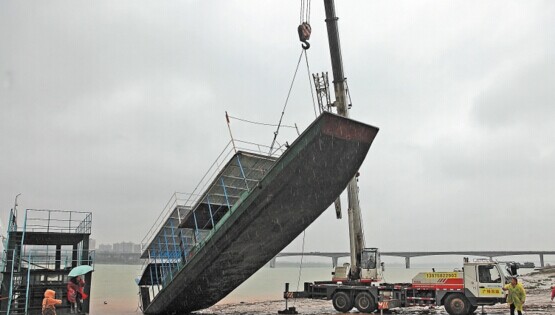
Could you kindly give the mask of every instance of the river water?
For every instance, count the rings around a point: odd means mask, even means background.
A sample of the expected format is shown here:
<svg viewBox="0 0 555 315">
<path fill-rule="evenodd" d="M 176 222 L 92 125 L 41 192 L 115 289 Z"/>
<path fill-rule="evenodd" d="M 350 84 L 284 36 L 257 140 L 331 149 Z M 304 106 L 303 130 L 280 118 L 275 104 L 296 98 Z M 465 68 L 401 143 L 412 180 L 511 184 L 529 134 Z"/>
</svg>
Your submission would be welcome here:
<svg viewBox="0 0 555 315">
<path fill-rule="evenodd" d="M 134 265 L 96 265 L 93 276 L 91 298 L 91 314 L 115 315 L 120 314 L 141 314 L 138 305 L 138 288 L 135 283 L 134 279 L 140 272 L 140 266 Z M 331 267 L 302 267 L 300 281 L 299 280 L 300 267 L 280 267 L 274 268 L 264 267 L 256 273 L 218 304 L 220 305 L 248 303 L 259 301 L 281 300 L 285 281 L 290 283 L 290 290 L 297 290 L 297 283 L 299 283 L 299 290 L 302 290 L 303 282 L 331 279 Z M 384 279 L 388 282 L 409 282 L 416 273 L 423 271 L 431 271 L 431 268 L 416 268 L 406 269 L 402 267 L 388 267 L 384 272 Z M 436 271 L 452 271 L 452 268 L 436 268 Z M 278 307 L 282 310 L 284 305 L 274 303 L 271 307 Z M 267 311 L 271 314 L 275 314 L 279 308 Z M 329 303 L 329 312 L 334 313 L 333 307 Z"/>
</svg>

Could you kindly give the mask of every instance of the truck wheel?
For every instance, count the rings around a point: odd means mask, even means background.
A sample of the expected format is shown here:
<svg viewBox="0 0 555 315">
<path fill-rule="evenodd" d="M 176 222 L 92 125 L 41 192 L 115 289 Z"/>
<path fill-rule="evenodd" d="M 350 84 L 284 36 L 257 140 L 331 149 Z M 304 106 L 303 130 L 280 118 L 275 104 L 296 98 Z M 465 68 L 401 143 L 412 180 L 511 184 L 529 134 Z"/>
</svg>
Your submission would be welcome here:
<svg viewBox="0 0 555 315">
<path fill-rule="evenodd" d="M 450 294 L 445 300 L 444 305 L 447 312 L 451 315 L 465 315 L 469 314 L 471 304 L 465 296 L 461 294 Z"/>
<path fill-rule="evenodd" d="M 356 296 L 354 304 L 358 311 L 362 313 L 372 313 L 376 308 L 376 304 L 373 297 L 368 293 L 366 292 L 361 292 Z"/>
<path fill-rule="evenodd" d="M 343 292 L 338 292 L 334 294 L 333 298 L 332 303 L 334 307 L 337 311 L 345 313 L 350 311 L 353 307 L 353 302 L 349 295 L 347 293 Z"/>
<path fill-rule="evenodd" d="M 477 310 L 478 306 L 473 306 L 471 305 L 469 309 L 469 313 L 467 314 L 472 314 Z"/>
</svg>

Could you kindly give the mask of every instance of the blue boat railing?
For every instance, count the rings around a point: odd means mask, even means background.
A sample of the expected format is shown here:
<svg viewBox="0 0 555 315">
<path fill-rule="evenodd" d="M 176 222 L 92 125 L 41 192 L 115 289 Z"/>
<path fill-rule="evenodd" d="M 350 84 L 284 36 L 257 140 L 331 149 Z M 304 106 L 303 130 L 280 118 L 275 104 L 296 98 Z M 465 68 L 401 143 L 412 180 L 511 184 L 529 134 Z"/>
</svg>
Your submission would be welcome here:
<svg viewBox="0 0 555 315">
<path fill-rule="evenodd" d="M 190 208 L 199 201 L 199 199 L 204 197 L 204 193 L 216 177 L 229 160 L 237 151 L 265 155 L 273 159 L 277 159 L 286 149 L 286 145 L 283 144 L 273 149 L 272 153 L 268 155 L 269 146 L 235 139 L 233 143 L 230 140 L 203 176 L 200 181 L 195 187 L 191 193 L 174 192 L 144 237 L 141 242 L 141 251 L 144 251 L 156 236 L 176 207 Z M 241 172 L 244 180 L 247 181 L 247 177 L 242 167 Z"/>
<path fill-rule="evenodd" d="M 253 153 L 257 159 L 266 160 L 271 164 L 286 150 L 284 145 L 279 146 L 269 155 L 267 146 L 235 140 L 235 144 L 229 143 L 204 175 L 191 194 L 177 193 L 173 194 L 148 232 L 141 242 L 141 247 L 144 259 L 142 268 L 143 272 L 150 274 L 152 286 L 152 298 L 169 283 L 189 261 L 219 229 L 231 215 L 235 209 L 256 185 L 258 180 L 254 180 L 238 154 L 236 161 L 232 161 L 239 170 L 238 176 L 231 176 L 231 180 L 243 183 L 244 187 L 230 186 L 226 181 L 225 176 L 218 177 L 234 155 L 239 151 L 246 154 Z M 201 202 L 207 205 L 210 218 L 201 226 L 198 221 L 193 207 Z M 190 229 L 179 228 L 171 219 L 177 217 L 179 222 L 186 214 L 190 214 L 194 221 L 194 228 Z M 220 197 L 223 202 L 215 203 L 210 200 L 211 196 L 208 192 L 214 185 L 218 186 L 222 193 Z M 229 189 L 236 191 L 234 196 L 229 195 Z M 216 216 L 219 221 L 214 221 Z M 237 191 L 243 192 L 237 195 Z"/>
</svg>

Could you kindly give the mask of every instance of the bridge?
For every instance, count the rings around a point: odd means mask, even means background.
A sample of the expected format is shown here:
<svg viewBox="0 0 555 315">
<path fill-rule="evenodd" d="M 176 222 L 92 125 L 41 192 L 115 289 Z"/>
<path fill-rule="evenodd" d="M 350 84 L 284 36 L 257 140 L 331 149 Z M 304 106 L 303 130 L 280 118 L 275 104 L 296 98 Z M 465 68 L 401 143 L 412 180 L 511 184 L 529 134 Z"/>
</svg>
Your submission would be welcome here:
<svg viewBox="0 0 555 315">
<path fill-rule="evenodd" d="M 405 265 L 407 269 L 410 268 L 410 258 L 414 257 L 435 256 L 457 255 L 470 256 L 487 257 L 491 259 L 494 257 L 527 255 L 539 255 L 540 263 L 541 268 L 545 266 L 544 259 L 544 255 L 555 255 L 555 251 L 438 251 L 434 252 L 430 251 L 404 251 L 400 252 L 379 252 L 383 256 L 405 257 Z M 332 263 L 333 267 L 336 267 L 338 262 L 338 258 L 351 256 L 349 252 L 307 252 L 303 253 L 299 252 L 286 252 L 284 253 L 280 253 L 273 258 L 270 262 L 270 267 L 275 269 L 276 260 L 278 257 L 299 256 L 313 256 L 328 257 L 332 258 Z"/>
</svg>

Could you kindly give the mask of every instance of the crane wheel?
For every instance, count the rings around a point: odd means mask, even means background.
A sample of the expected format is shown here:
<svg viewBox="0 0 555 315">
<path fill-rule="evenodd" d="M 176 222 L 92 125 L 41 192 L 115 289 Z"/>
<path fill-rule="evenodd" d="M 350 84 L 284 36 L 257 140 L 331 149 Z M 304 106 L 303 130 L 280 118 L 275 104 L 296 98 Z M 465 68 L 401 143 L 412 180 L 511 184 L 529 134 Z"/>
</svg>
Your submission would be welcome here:
<svg viewBox="0 0 555 315">
<path fill-rule="evenodd" d="M 354 304 L 358 311 L 362 313 L 372 313 L 376 308 L 376 304 L 374 299 L 369 293 L 365 292 L 360 292 L 362 293 L 357 294 Z"/>
<path fill-rule="evenodd" d="M 465 315 L 469 314 L 470 309 L 471 305 L 468 299 L 462 294 L 457 293 L 455 294 L 451 294 L 447 296 L 444 303 L 445 309 L 449 315 Z"/>
<path fill-rule="evenodd" d="M 340 292 L 335 293 L 332 300 L 332 303 L 334 307 L 337 311 L 345 313 L 350 311 L 353 307 L 353 302 L 349 294 L 340 291 Z"/>
</svg>

